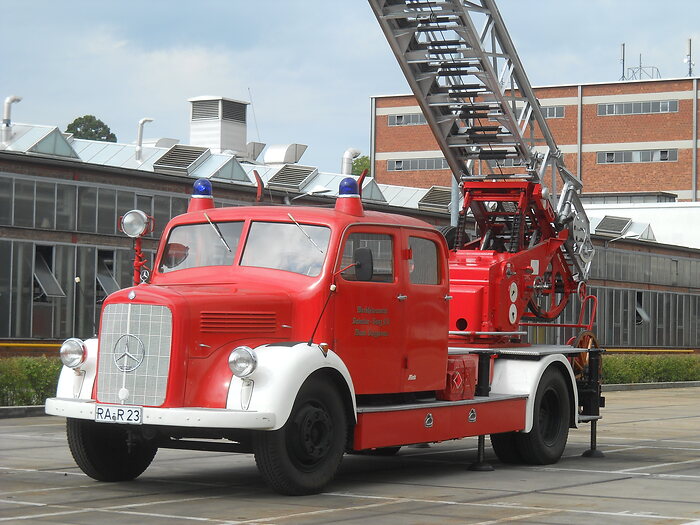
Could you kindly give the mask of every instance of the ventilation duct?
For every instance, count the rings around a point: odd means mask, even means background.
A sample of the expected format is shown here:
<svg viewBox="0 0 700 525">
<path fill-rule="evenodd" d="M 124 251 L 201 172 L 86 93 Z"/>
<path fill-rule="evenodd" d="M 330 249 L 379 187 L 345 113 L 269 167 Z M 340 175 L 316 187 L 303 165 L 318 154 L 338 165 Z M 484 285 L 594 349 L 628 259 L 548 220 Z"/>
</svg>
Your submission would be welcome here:
<svg viewBox="0 0 700 525">
<path fill-rule="evenodd" d="M 273 145 L 269 146 L 264 156 L 264 164 L 291 164 L 299 162 L 299 161 L 306 150 L 308 146 L 300 144 L 288 144 L 284 145 Z"/>
</svg>

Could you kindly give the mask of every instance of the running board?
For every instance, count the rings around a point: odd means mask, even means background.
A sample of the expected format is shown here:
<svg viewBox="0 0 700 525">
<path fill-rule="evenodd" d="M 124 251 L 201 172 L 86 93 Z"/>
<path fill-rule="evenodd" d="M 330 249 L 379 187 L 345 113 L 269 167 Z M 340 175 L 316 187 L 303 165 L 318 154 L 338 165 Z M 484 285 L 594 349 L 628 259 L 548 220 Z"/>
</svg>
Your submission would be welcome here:
<svg viewBox="0 0 700 525">
<path fill-rule="evenodd" d="M 476 397 L 470 400 L 448 401 L 433 401 L 422 403 L 358 407 L 353 446 L 353 450 L 360 450 L 418 443 L 436 442 L 495 433 L 523 430 L 525 426 L 525 419 L 527 395 L 502 395 L 494 394 L 487 397 Z"/>
</svg>

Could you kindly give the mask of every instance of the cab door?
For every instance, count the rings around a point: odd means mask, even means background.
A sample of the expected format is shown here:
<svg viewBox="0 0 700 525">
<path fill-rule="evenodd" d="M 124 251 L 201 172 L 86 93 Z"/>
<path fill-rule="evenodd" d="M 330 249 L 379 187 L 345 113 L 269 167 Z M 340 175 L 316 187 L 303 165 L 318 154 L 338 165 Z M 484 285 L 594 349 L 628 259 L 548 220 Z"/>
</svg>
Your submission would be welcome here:
<svg viewBox="0 0 700 525">
<path fill-rule="evenodd" d="M 403 303 L 399 297 L 402 284 L 397 271 L 400 244 L 400 228 L 358 226 L 347 230 L 341 243 L 342 255 L 336 265 L 336 291 L 334 295 L 334 349 L 344 361 L 351 374 L 356 394 L 371 394 L 399 392 L 404 364 L 402 349 L 404 340 Z M 353 265 L 358 249 L 371 251 L 372 270 L 369 276 L 363 276 L 361 271 Z"/>
<path fill-rule="evenodd" d="M 402 256 L 400 268 L 400 294 L 404 308 L 404 334 L 403 359 L 405 366 L 401 378 L 401 391 L 422 391 L 439 390 L 445 387 L 448 345 L 449 303 L 449 292 L 447 260 L 447 250 L 443 239 L 435 232 L 424 230 L 416 230 L 404 229 Z"/>
</svg>

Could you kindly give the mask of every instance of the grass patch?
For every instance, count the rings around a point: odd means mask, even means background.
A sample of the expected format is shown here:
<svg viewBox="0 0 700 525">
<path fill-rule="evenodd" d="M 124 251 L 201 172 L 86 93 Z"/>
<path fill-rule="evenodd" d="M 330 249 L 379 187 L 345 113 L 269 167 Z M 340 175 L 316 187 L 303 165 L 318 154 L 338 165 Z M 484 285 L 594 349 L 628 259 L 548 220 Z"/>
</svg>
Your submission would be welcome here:
<svg viewBox="0 0 700 525">
<path fill-rule="evenodd" d="M 603 355 L 603 382 L 607 384 L 668 382 L 683 381 L 700 381 L 700 355 L 608 355 Z"/>
<path fill-rule="evenodd" d="M 62 365 L 60 359 L 43 357 L 13 357 L 0 359 L 0 406 L 43 405 L 46 398 L 55 396 L 58 378 Z"/>
</svg>

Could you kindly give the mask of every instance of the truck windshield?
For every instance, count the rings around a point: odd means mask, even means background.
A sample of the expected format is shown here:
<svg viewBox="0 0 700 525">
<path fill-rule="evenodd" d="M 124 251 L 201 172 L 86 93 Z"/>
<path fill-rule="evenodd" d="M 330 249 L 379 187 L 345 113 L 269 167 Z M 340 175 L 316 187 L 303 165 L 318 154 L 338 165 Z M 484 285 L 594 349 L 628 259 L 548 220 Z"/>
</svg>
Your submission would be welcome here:
<svg viewBox="0 0 700 525">
<path fill-rule="evenodd" d="M 320 273 L 326 254 L 330 236 L 330 231 L 329 227 L 292 223 L 252 222 L 241 261 L 241 265 L 268 268 L 282 270 L 310 276 L 316 276 Z"/>
<path fill-rule="evenodd" d="M 233 263 L 243 226 L 242 220 L 235 222 L 222 222 L 182 225 L 176 227 L 171 231 L 159 265 L 159 272 L 164 273 L 197 267 L 229 265 Z"/>
</svg>

